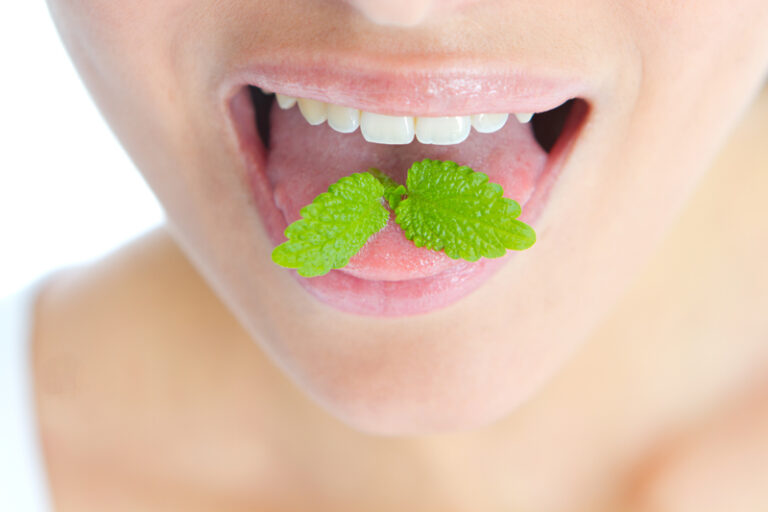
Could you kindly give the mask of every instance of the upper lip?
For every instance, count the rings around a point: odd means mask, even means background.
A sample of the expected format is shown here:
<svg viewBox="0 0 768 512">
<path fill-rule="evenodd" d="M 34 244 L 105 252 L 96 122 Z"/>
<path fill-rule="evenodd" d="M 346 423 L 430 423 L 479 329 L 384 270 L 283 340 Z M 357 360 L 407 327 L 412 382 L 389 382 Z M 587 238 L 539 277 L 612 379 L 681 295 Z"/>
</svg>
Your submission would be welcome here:
<svg viewBox="0 0 768 512">
<path fill-rule="evenodd" d="M 330 55 L 323 57 L 299 57 L 274 53 L 260 55 L 232 73 L 224 83 L 225 96 L 232 97 L 243 85 L 252 85 L 295 97 L 308 98 L 387 115 L 428 116 L 447 116 L 486 113 L 532 113 L 550 110 L 573 98 L 587 96 L 588 83 L 567 72 L 539 72 L 517 68 L 511 63 L 491 65 L 473 60 L 465 62 L 458 58 L 451 60 L 428 60 L 419 64 L 409 59 L 400 60 L 349 58 Z"/>
</svg>

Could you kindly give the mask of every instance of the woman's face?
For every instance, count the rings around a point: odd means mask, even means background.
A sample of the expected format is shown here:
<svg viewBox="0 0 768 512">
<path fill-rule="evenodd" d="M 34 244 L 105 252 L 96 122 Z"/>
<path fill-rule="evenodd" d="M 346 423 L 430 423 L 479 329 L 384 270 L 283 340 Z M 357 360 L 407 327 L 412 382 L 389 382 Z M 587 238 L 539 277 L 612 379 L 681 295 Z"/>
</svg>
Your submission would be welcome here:
<svg viewBox="0 0 768 512">
<path fill-rule="evenodd" d="M 306 0 L 125 0 L 49 0 L 63 40 L 101 109 L 166 209 L 173 236 L 250 333 L 300 387 L 331 412 L 357 429 L 383 434 L 424 433 L 477 427 L 510 412 L 544 384 L 603 318 L 660 239 L 739 114 L 757 90 L 768 67 L 768 4 L 764 0 L 656 1 Z M 269 255 L 300 207 L 341 176 L 375 165 L 401 179 L 410 163 L 427 157 L 451 159 L 486 173 L 524 206 L 522 218 L 535 228 L 539 239 L 531 249 L 480 265 L 464 265 L 409 246 L 393 223 L 344 269 L 307 281 L 272 263 Z M 473 132 L 464 142 L 450 145 L 369 143 L 358 131 L 348 134 L 306 122 L 296 107 L 284 111 L 260 94 L 251 95 L 248 85 L 386 115 L 422 117 L 551 111 L 523 125 L 512 115 L 501 130 L 488 134 Z M 365 137 L 388 129 L 369 114 Z M 377 137 L 403 137 L 401 116 L 399 127 Z"/>
</svg>

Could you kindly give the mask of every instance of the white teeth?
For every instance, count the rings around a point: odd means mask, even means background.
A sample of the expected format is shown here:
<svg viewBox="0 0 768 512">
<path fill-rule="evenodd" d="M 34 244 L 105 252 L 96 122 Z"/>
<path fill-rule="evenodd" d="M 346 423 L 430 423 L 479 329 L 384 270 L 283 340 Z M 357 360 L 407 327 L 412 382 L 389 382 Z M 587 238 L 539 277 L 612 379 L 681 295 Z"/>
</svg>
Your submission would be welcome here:
<svg viewBox="0 0 768 512">
<path fill-rule="evenodd" d="M 279 106 L 283 109 L 289 109 L 297 103 L 297 99 L 294 97 L 283 95 L 279 93 L 276 93 L 276 99 Z"/>
<path fill-rule="evenodd" d="M 321 125 L 327 120 L 330 127 L 339 133 L 353 133 L 359 126 L 364 137 L 368 142 L 384 144 L 407 144 L 413 141 L 415 136 L 422 144 L 451 145 L 461 143 L 469 136 L 472 127 L 479 133 L 492 133 L 501 130 L 508 120 L 509 114 L 503 113 L 483 113 L 470 116 L 421 117 L 403 116 L 391 116 L 362 111 L 357 109 L 306 98 L 297 98 L 281 94 L 274 93 L 278 104 L 282 109 L 289 109 L 298 103 L 300 112 L 310 125 Z M 516 113 L 515 116 L 520 123 L 529 123 L 534 113 Z M 273 94 L 269 91 L 261 88 L 265 94 Z"/>
<path fill-rule="evenodd" d="M 516 113 L 515 115 L 519 122 L 525 124 L 523 123 L 528 123 L 532 118 L 533 117 L 533 113 Z"/>
<path fill-rule="evenodd" d="M 482 133 L 492 133 L 501 129 L 507 122 L 509 114 L 503 113 L 505 114 L 479 114 L 473 115 L 471 119 L 472 125 L 477 132 Z"/>
<path fill-rule="evenodd" d="M 327 118 L 327 104 L 321 101 L 305 98 L 299 98 L 298 101 L 299 110 L 310 125 L 319 125 L 325 122 Z"/>
<path fill-rule="evenodd" d="M 260 87 L 261 92 L 266 95 L 269 95 L 273 93 L 274 92 L 263 87 Z"/>
<path fill-rule="evenodd" d="M 415 120 L 416 125 L 415 132 L 417 138 L 421 143 L 443 145 L 457 144 L 464 141 L 469 135 L 471 127 L 471 123 L 470 116 L 452 116 L 448 117 L 420 117 Z"/>
<path fill-rule="evenodd" d="M 361 131 L 365 139 L 369 142 L 385 144 L 407 144 L 413 141 L 415 131 L 414 126 L 414 118 L 409 116 L 390 116 L 366 112 L 362 112 L 360 121 Z"/>
<path fill-rule="evenodd" d="M 335 130 L 342 133 L 352 133 L 357 129 L 360 124 L 360 111 L 356 109 L 332 104 L 328 104 L 327 110 L 328 122 L 329 126 Z"/>
</svg>

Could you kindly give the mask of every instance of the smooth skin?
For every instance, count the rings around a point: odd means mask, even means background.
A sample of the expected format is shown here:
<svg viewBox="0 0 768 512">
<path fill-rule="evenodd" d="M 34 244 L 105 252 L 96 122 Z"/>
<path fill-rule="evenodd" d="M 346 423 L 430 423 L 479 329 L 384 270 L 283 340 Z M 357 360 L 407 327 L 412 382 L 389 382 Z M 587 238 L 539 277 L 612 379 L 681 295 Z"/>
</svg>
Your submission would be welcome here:
<svg viewBox="0 0 768 512">
<path fill-rule="evenodd" d="M 764 93 L 740 126 L 661 247 L 611 314 L 563 371 L 522 408 L 497 423 L 474 432 L 402 439 L 367 436 L 332 418 L 299 391 L 265 356 L 192 266 L 164 228 L 151 233 L 92 266 L 62 271 L 46 288 L 39 301 L 34 344 L 38 399 L 47 466 L 58 511 L 121 510 L 353 510 L 419 510 L 708 511 L 763 510 L 768 502 L 763 468 L 768 460 L 768 383 L 758 380 L 768 367 L 765 341 L 768 275 L 758 269 L 768 257 L 764 213 L 768 178 L 768 150 L 761 140 L 768 129 L 768 93 Z M 726 210 L 711 208 L 723 195 L 740 198 Z"/>
<path fill-rule="evenodd" d="M 87 267 L 63 270 L 48 283 L 38 301 L 33 348 L 41 433 L 56 510 L 226 510 L 611 511 L 764 510 L 768 505 L 764 468 L 768 460 L 768 344 L 765 204 L 768 187 L 768 94 L 753 102 L 768 71 L 768 7 L 763 0 L 715 1 L 683 6 L 674 2 L 405 2 L 347 1 L 133 1 L 50 0 L 51 9 L 66 44 L 95 99 L 165 207 L 169 224 Z M 268 259 L 271 246 L 242 193 L 239 156 L 225 137 L 216 81 L 245 55 L 283 44 L 311 47 L 320 32 L 346 52 L 400 52 L 404 59 L 422 59 L 449 46 L 472 55 L 506 55 L 532 67 L 538 59 L 579 69 L 592 80 L 592 116 L 538 224 L 537 256 L 521 256 L 476 293 L 444 311 L 393 322 L 352 317 L 319 305 Z"/>
</svg>

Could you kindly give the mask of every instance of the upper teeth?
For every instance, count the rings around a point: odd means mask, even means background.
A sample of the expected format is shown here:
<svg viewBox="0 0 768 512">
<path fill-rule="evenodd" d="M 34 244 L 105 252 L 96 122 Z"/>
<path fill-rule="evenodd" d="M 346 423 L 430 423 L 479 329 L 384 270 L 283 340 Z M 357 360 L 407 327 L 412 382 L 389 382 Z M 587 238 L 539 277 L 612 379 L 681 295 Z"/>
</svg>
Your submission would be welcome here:
<svg viewBox="0 0 768 512">
<path fill-rule="evenodd" d="M 438 144 L 443 145 L 460 143 L 466 139 L 469 135 L 471 127 L 471 123 L 470 116 L 454 116 L 450 117 L 420 117 L 416 119 L 416 136 L 419 142 L 427 144 Z"/>
<path fill-rule="evenodd" d="M 323 123 L 327 120 L 327 104 L 317 100 L 301 98 L 298 101 L 300 111 L 309 124 L 314 125 L 319 125 Z"/>
<path fill-rule="evenodd" d="M 407 144 L 413 141 L 415 133 L 415 118 L 408 116 L 390 116 L 367 112 L 363 111 L 360 117 L 361 131 L 364 138 L 369 142 L 387 144 Z"/>
<path fill-rule="evenodd" d="M 352 133 L 360 126 L 363 137 L 369 142 L 385 144 L 409 144 L 415 137 L 420 143 L 444 145 L 457 144 L 465 140 L 469 135 L 471 126 L 479 133 L 492 133 L 501 129 L 507 121 L 509 115 L 492 113 L 466 116 L 429 117 L 391 116 L 368 112 L 306 98 L 296 98 L 278 93 L 275 98 L 281 109 L 289 109 L 298 103 L 299 109 L 306 121 L 312 125 L 319 125 L 327 121 L 331 128 L 342 133 Z M 516 117 L 520 123 L 527 123 L 532 119 L 533 113 L 515 113 Z"/>
<path fill-rule="evenodd" d="M 297 103 L 297 99 L 293 97 L 287 96 L 277 93 L 276 94 L 276 99 L 279 106 L 284 109 L 288 109 Z"/>
</svg>

